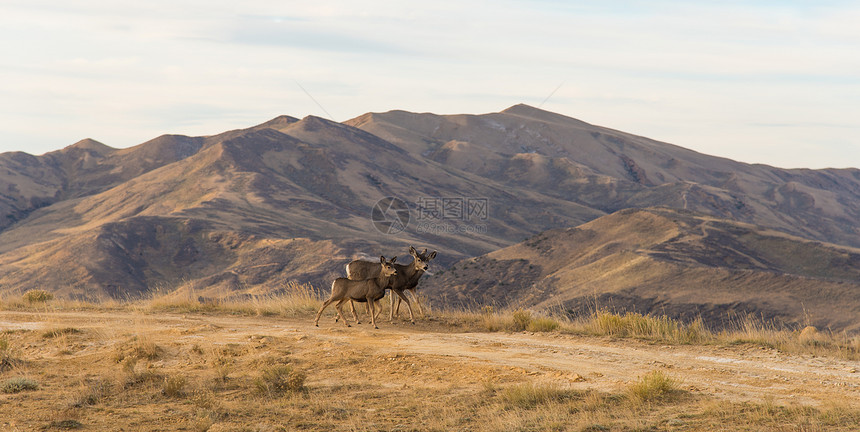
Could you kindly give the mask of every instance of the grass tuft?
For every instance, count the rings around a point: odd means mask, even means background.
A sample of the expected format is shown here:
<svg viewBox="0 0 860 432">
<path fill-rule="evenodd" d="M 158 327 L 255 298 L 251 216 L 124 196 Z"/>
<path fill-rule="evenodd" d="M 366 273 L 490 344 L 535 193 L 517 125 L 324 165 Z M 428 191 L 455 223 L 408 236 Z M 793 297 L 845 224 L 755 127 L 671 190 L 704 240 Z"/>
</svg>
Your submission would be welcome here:
<svg viewBox="0 0 860 432">
<path fill-rule="evenodd" d="M 707 342 L 712 336 L 700 319 L 688 325 L 682 323 L 666 316 L 652 316 L 629 312 L 623 315 L 614 314 L 606 311 L 597 311 L 586 322 L 584 326 L 587 332 L 597 335 L 640 338 L 684 344 Z"/>
<path fill-rule="evenodd" d="M 532 315 L 531 311 L 526 310 L 522 309 L 517 309 L 512 313 L 513 329 L 515 331 L 522 331 L 526 330 L 532 321 Z"/>
<path fill-rule="evenodd" d="M 83 332 L 77 328 L 69 327 L 58 329 L 49 330 L 41 335 L 45 339 L 50 339 L 57 338 L 61 336 L 72 334 L 79 334 Z"/>
<path fill-rule="evenodd" d="M 551 318 L 545 317 L 538 317 L 531 320 L 525 329 L 532 332 L 549 332 L 554 331 L 560 328 L 560 323 L 556 320 Z"/>
<path fill-rule="evenodd" d="M 144 359 L 149 360 L 155 360 L 159 358 L 161 350 L 162 349 L 149 338 L 136 336 L 125 344 L 117 346 L 114 356 L 114 362 L 121 363 L 130 360 Z"/>
<path fill-rule="evenodd" d="M 630 386 L 628 390 L 629 396 L 633 399 L 640 402 L 649 402 L 667 399 L 680 390 L 677 381 L 670 377 L 662 371 L 654 371 L 645 375 L 638 381 Z"/>
<path fill-rule="evenodd" d="M 174 398 L 184 396 L 185 392 L 184 391 L 186 384 L 186 378 L 181 375 L 169 375 L 164 378 L 164 383 L 162 389 L 162 393 L 166 396 Z"/>
<path fill-rule="evenodd" d="M 51 300 L 54 298 L 53 294 L 43 290 L 31 290 L 24 293 L 23 297 L 24 301 L 30 304 L 45 303 Z"/>
<path fill-rule="evenodd" d="M 263 369 L 260 376 L 254 382 L 257 389 L 262 393 L 272 396 L 281 395 L 288 392 L 298 392 L 303 390 L 306 377 L 304 373 L 297 371 L 288 365 L 280 365 Z"/>
<path fill-rule="evenodd" d="M 13 352 L 13 350 L 9 343 L 8 338 L 0 338 L 0 372 L 11 369 L 20 363 L 21 361 Z"/>
<path fill-rule="evenodd" d="M 553 402 L 562 402 L 571 398 L 578 394 L 572 391 L 560 389 L 553 385 L 532 383 L 527 383 L 506 387 L 500 391 L 500 398 L 510 407 L 514 407 L 524 409 L 531 409 L 541 405 Z"/>
<path fill-rule="evenodd" d="M 102 378 L 100 379 L 89 380 L 83 384 L 80 390 L 72 399 L 69 404 L 70 407 L 77 408 L 95 405 L 109 396 L 113 390 L 113 385 L 110 380 Z"/>
<path fill-rule="evenodd" d="M 0 391 L 7 394 L 18 393 L 24 391 L 30 391 L 38 389 L 39 386 L 37 382 L 31 379 L 23 377 L 17 377 L 4 380 L 0 385 Z"/>
</svg>

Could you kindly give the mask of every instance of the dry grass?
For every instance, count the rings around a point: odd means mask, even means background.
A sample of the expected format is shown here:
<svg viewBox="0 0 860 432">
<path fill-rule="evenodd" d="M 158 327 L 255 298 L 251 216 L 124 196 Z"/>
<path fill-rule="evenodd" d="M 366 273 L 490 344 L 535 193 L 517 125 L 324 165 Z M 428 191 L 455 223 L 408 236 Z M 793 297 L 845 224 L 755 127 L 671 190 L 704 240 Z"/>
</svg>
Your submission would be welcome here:
<svg viewBox="0 0 860 432">
<path fill-rule="evenodd" d="M 568 330 L 572 332 L 606 336 L 639 338 L 679 344 L 689 344 L 709 342 L 713 340 L 713 334 L 707 330 L 700 319 L 689 324 L 685 324 L 665 316 L 654 316 L 635 313 L 628 313 L 620 315 L 604 311 L 598 311 L 583 319 L 571 321 Z"/>
<path fill-rule="evenodd" d="M 187 381 L 185 376 L 178 374 L 170 375 L 165 377 L 162 389 L 162 393 L 166 396 L 176 398 L 184 396 Z"/>
<path fill-rule="evenodd" d="M 0 383 L 0 392 L 7 393 L 18 393 L 24 391 L 30 391 L 38 389 L 39 387 L 38 383 L 34 380 L 24 377 L 14 377 L 1 382 Z"/>
<path fill-rule="evenodd" d="M 76 328 L 70 327 L 66 327 L 64 328 L 52 329 L 42 334 L 42 337 L 46 339 L 52 339 L 61 337 L 66 335 L 75 334 L 80 334 L 81 330 Z"/>
<path fill-rule="evenodd" d="M 721 343 L 733 345 L 742 344 L 749 344 L 774 349 L 785 353 L 832 357 L 847 360 L 860 360 L 860 335 L 850 335 L 844 332 L 820 331 L 811 325 L 799 330 L 790 328 L 750 317 L 738 321 L 728 328 L 714 333 L 714 338 Z"/>
<path fill-rule="evenodd" d="M 442 356 L 434 359 L 374 351 L 301 335 L 222 340 L 232 333 L 206 326 L 176 329 L 131 319 L 126 327 L 101 332 L 56 324 L 56 331 L 20 331 L 0 339 L 0 354 L 7 352 L 16 377 L 28 377 L 39 384 L 23 393 L 8 393 L 5 408 L 0 407 L 0 429 L 15 422 L 49 430 L 65 428 L 147 430 L 245 430 L 558 431 L 673 430 L 850 431 L 860 427 L 860 410 L 847 405 L 812 407 L 775 404 L 768 400 L 740 403 L 726 402 L 681 390 L 679 382 L 665 372 L 651 372 L 637 381 L 605 390 L 583 387 L 512 372 L 507 368 L 459 364 Z M 670 343 L 765 343 L 761 342 L 732 342 L 734 335 L 710 332 L 698 324 L 688 325 L 658 317 L 594 314 L 577 322 L 521 310 L 504 311 L 490 310 L 434 313 L 435 325 L 445 330 L 490 331 L 550 331 L 616 338 L 628 337 Z M 299 299 L 277 298 L 224 304 L 201 312 L 201 322 L 211 313 L 296 316 L 310 319 L 320 300 L 308 308 L 308 293 L 299 293 Z M 73 336 L 92 347 L 83 355 L 73 358 L 44 356 L 55 338 Z M 808 332 L 803 338 L 788 331 L 799 345 L 820 348 L 832 335 Z M 136 305 L 134 310 L 154 314 L 164 310 L 192 313 L 163 301 L 157 305 Z M 746 329 L 745 340 L 758 336 L 770 341 L 777 335 Z"/>
<path fill-rule="evenodd" d="M 644 315 L 636 313 L 619 314 L 599 309 L 588 315 L 572 318 L 564 314 L 541 314 L 521 308 L 510 309 L 485 306 L 477 310 L 432 309 L 425 299 L 424 306 L 434 317 L 447 323 L 451 330 L 499 332 L 550 332 L 557 331 L 570 334 L 640 339 L 673 344 L 721 344 L 728 345 L 747 344 L 776 349 L 786 353 L 828 356 L 850 360 L 860 359 L 860 335 L 852 335 L 842 332 L 816 331 L 803 334 L 799 330 L 749 317 L 737 319 L 720 331 L 708 329 L 700 319 L 687 324 L 665 316 Z M 291 282 L 278 294 L 216 300 L 204 300 L 187 292 L 183 294 L 169 293 L 138 301 L 93 303 L 55 299 L 43 302 L 26 302 L 21 299 L 2 299 L 0 309 L 52 311 L 57 310 L 133 310 L 148 314 L 169 312 L 176 313 L 204 313 L 257 316 L 304 317 L 315 313 L 322 301 L 316 290 L 310 285 Z M 45 338 L 74 334 L 75 329 L 58 329 L 47 332 Z M 2 346 L 0 346 L 0 369 L 4 368 Z M 383 314 L 387 314 L 387 302 L 383 301 Z M 44 296 L 33 294 L 37 299 Z"/>
<path fill-rule="evenodd" d="M 799 330 L 750 317 L 731 322 L 725 329 L 711 330 L 699 319 L 686 323 L 664 316 L 643 315 L 636 313 L 617 314 L 604 310 L 597 310 L 588 315 L 572 318 L 562 315 L 536 315 L 532 311 L 520 309 L 499 309 L 486 305 L 478 311 L 461 310 L 437 310 L 435 316 L 449 323 L 452 328 L 466 331 L 509 332 L 527 331 L 534 332 L 559 332 L 577 335 L 602 336 L 617 338 L 630 338 L 679 345 L 733 345 L 746 344 L 775 349 L 785 353 L 824 356 L 847 360 L 860 360 L 860 335 L 851 335 L 844 332 L 819 331 L 811 327 Z"/>
<path fill-rule="evenodd" d="M 140 359 L 153 360 L 157 359 L 160 355 L 161 349 L 156 343 L 146 336 L 135 336 L 124 343 L 116 345 L 114 357 L 115 363 L 129 362 L 133 362 Z"/>
<path fill-rule="evenodd" d="M 503 309 L 499 310 L 491 306 L 485 306 L 477 312 L 465 310 L 439 310 L 433 315 L 448 322 L 454 327 L 459 327 L 464 330 L 496 332 L 501 331 L 518 332 L 522 331 L 537 332 L 550 332 L 561 328 L 561 322 L 553 317 L 540 315 L 536 316 L 532 311 L 520 308 L 515 310 Z"/>
<path fill-rule="evenodd" d="M 507 406 L 528 409 L 554 402 L 560 402 L 580 396 L 581 392 L 569 390 L 565 390 L 553 385 L 530 383 L 512 385 L 503 389 L 499 393 L 500 398 Z"/>
<path fill-rule="evenodd" d="M 287 317 L 300 316 L 315 312 L 319 308 L 321 301 L 314 288 L 309 284 L 301 284 L 291 281 L 280 293 L 236 298 L 214 299 L 202 299 L 191 292 L 185 292 L 181 294 L 171 293 L 164 295 L 156 295 L 149 299 L 134 303 L 137 307 L 146 312 L 208 313 L 225 313 L 252 316 L 283 316 Z"/>
<path fill-rule="evenodd" d="M 0 337 L 0 372 L 11 369 L 20 363 L 21 361 L 17 354 L 15 353 L 14 349 L 10 343 L 8 338 L 4 337 Z"/>
<path fill-rule="evenodd" d="M 263 369 L 260 375 L 254 382 L 257 389 L 262 393 L 269 396 L 278 396 L 288 392 L 298 392 L 303 390 L 306 376 L 303 372 L 299 371 L 288 365 L 279 365 Z"/>
<path fill-rule="evenodd" d="M 765 430 L 776 431 L 839 431 L 856 430 L 860 425 L 860 412 L 842 403 L 832 403 L 820 408 L 815 408 L 799 405 L 779 405 L 770 400 L 765 400 L 758 403 L 732 403 L 713 401 L 703 403 L 700 414 L 704 424 L 713 429 L 728 430 L 727 425 L 738 425 L 736 430 L 749 431 Z"/>
<path fill-rule="evenodd" d="M 30 304 L 45 303 L 51 300 L 54 298 L 53 294 L 43 290 L 31 290 L 24 293 L 23 298 L 24 301 Z"/>
<path fill-rule="evenodd" d="M 666 399 L 679 392 L 679 387 L 678 382 L 662 371 L 654 371 L 645 375 L 638 381 L 630 386 L 628 389 L 629 396 L 636 401 L 643 402 L 649 402 L 662 400 Z"/>
</svg>

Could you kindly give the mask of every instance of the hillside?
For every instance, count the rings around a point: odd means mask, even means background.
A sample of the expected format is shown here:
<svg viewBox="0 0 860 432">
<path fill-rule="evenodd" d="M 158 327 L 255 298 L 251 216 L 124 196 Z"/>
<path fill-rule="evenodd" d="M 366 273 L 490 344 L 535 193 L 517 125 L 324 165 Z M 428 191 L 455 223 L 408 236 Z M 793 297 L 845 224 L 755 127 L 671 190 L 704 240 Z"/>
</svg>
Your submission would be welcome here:
<svg viewBox="0 0 860 432">
<path fill-rule="evenodd" d="M 390 143 L 358 129 L 314 117 L 297 120 L 282 117 L 256 127 L 205 138 L 163 137 L 127 150 L 102 149 L 97 155 L 77 144 L 58 154 L 81 156 L 66 165 L 89 166 L 87 181 L 73 169 L 58 170 L 59 185 L 44 205 L 33 206 L 15 224 L 0 233 L 0 284 L 12 293 L 45 286 L 63 295 L 85 298 L 135 298 L 155 289 L 187 288 L 211 297 L 279 291 L 289 280 L 310 281 L 321 288 L 342 271 L 343 265 L 355 256 L 403 253 L 413 244 L 447 251 L 440 264 L 495 249 L 532 234 L 533 227 L 525 218 L 545 228 L 593 219 L 601 213 L 575 203 L 553 199 L 525 189 L 517 190 L 461 172 L 450 172 L 431 162 L 418 159 Z M 370 210 L 379 199 L 393 195 L 412 206 L 423 197 L 447 197 L 464 195 L 484 198 L 508 208 L 531 202 L 527 208 L 487 220 L 493 228 L 460 236 L 458 232 L 410 230 L 391 236 L 374 228 Z M 54 153 L 31 159 L 48 167 L 56 157 Z M 125 165 L 132 165 L 134 154 L 143 162 L 132 170 Z M 175 150 L 186 143 L 199 143 L 181 152 Z"/>
<path fill-rule="evenodd" d="M 843 330 L 860 330 L 860 249 L 807 240 L 764 228 L 685 211 L 661 208 L 623 210 L 576 227 L 546 231 L 515 245 L 462 261 L 424 281 L 425 295 L 456 304 L 497 304 L 541 309 L 560 308 L 576 315 L 598 308 L 661 314 L 688 320 L 702 317 L 707 324 L 718 326 L 749 314 L 766 319 Z"/>
<path fill-rule="evenodd" d="M 11 152 L 0 155 L 0 255 L 0 296 L 18 296 L 28 289 L 46 289 L 65 297 L 90 299 L 145 297 L 154 291 L 188 293 L 207 299 L 275 293 L 285 290 L 289 281 L 310 282 L 322 292 L 348 261 L 362 256 L 404 255 L 410 245 L 439 251 L 434 270 L 443 269 L 460 260 L 492 253 L 552 229 L 550 237 L 623 209 L 659 206 L 687 210 L 759 227 L 756 232 L 784 233 L 806 241 L 860 247 L 860 170 L 791 170 L 739 163 L 594 125 L 519 104 L 501 112 L 481 115 L 440 115 L 402 112 L 372 113 L 341 123 L 310 116 L 300 119 L 283 115 L 253 127 L 202 137 L 165 135 L 131 148 L 115 149 L 91 139 L 39 156 Z M 645 271 L 622 254 L 603 262 L 605 277 L 538 271 L 536 266 L 514 268 L 527 290 L 513 290 L 489 278 L 480 282 L 480 296 L 458 282 L 463 292 L 438 291 L 448 299 L 514 300 L 542 308 L 560 300 L 570 307 L 582 296 L 606 292 L 613 304 L 686 316 L 693 312 L 722 317 L 728 309 L 789 318 L 804 309 L 818 311 L 816 302 L 792 303 L 800 294 L 785 294 L 778 303 L 747 291 L 726 292 L 703 310 L 689 301 L 714 275 L 694 249 L 666 249 L 639 258 L 661 263 L 652 270 L 661 278 L 620 281 L 613 277 L 625 268 Z M 760 243 L 753 265 L 728 268 L 762 277 L 761 290 L 796 292 L 821 274 L 798 273 L 789 262 L 777 265 L 781 243 Z M 838 260 L 815 271 L 840 275 L 822 285 L 831 300 L 847 311 L 856 303 L 849 290 L 857 280 Z M 740 231 L 727 230 L 709 240 L 728 247 L 744 240 Z M 658 281 L 688 288 L 687 294 L 657 295 Z M 609 248 L 610 240 L 583 244 L 574 253 L 591 253 L 589 247 Z M 575 278 L 592 282 L 569 284 Z M 552 300 L 543 291 L 556 293 Z"/>
<path fill-rule="evenodd" d="M 362 128 L 404 148 L 451 168 L 467 170 L 489 180 L 512 186 L 531 188 L 552 197 L 581 204 L 605 213 L 633 207 L 665 206 L 696 211 L 776 229 L 807 238 L 860 247 L 860 235 L 855 222 L 860 219 L 860 170 L 854 169 L 783 169 L 762 165 L 752 165 L 699 153 L 677 146 L 586 123 L 575 119 L 523 105 L 516 105 L 497 114 L 444 116 L 396 111 L 378 114 L 367 114 L 345 123 Z"/>
</svg>

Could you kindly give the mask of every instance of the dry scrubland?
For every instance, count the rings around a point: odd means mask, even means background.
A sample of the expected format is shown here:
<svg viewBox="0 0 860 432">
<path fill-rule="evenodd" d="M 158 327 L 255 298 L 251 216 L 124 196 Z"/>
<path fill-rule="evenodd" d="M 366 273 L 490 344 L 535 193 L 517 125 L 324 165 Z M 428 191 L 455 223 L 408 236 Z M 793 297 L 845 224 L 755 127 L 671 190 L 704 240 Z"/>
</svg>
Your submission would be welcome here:
<svg viewBox="0 0 860 432">
<path fill-rule="evenodd" d="M 733 330 L 715 332 L 698 323 L 684 324 L 665 318 L 597 312 L 571 321 L 521 310 L 431 311 L 416 324 L 382 321 L 377 331 L 365 323 L 348 328 L 333 321 L 334 311 L 327 310 L 317 329 L 311 319 L 322 302 L 306 287 L 295 285 L 287 294 L 253 300 L 203 304 L 189 299 L 165 296 L 137 302 L 92 304 L 56 300 L 39 291 L 0 302 L 0 430 L 104 430 L 277 431 L 281 430 L 416 431 L 430 430 L 555 431 L 683 431 L 696 430 L 803 431 L 860 429 L 860 338 L 823 331 L 778 329 L 752 320 L 739 321 Z"/>
</svg>

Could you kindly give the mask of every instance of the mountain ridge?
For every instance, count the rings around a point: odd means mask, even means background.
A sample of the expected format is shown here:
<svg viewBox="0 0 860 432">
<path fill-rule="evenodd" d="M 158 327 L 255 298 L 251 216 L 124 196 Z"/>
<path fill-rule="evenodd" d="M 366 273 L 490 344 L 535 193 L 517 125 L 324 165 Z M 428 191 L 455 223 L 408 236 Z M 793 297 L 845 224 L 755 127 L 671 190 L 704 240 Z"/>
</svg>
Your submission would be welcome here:
<svg viewBox="0 0 860 432">
<path fill-rule="evenodd" d="M 75 298 L 137 298 L 156 289 L 220 297 L 282 291 L 289 281 L 309 282 L 322 291 L 352 257 L 402 254 L 411 246 L 439 250 L 438 268 L 493 253 L 545 232 L 558 233 L 631 209 L 666 207 L 755 227 L 754 232 L 772 230 L 824 244 L 860 247 L 860 169 L 794 170 L 740 163 L 595 125 L 526 105 L 515 105 L 497 113 L 444 115 L 398 111 L 365 114 L 341 123 L 314 116 L 279 116 L 255 126 L 201 137 L 166 134 L 130 148 L 116 149 L 85 139 L 62 150 L 37 156 L 20 153 L 0 153 L 0 210 L 0 296 L 45 287 Z M 382 199 L 398 199 L 409 217 L 404 230 L 392 234 L 381 229 L 371 209 Z M 680 258 L 666 250 L 640 257 L 700 281 L 704 272 L 681 272 L 697 265 L 697 249 L 686 249 Z M 556 282 L 519 263 L 515 270 L 535 277 L 514 300 L 529 302 Z M 607 290 L 619 302 L 644 308 L 644 293 Z M 781 312 L 750 300 L 743 305 L 779 317 Z M 727 245 L 738 245 L 737 230 L 718 238 Z M 678 298 L 657 296 L 664 308 Z M 543 300 L 528 303 L 540 308 L 550 306 Z M 773 272 L 791 274 L 788 268 L 774 267 Z M 611 248 L 611 238 L 594 248 Z M 679 306 L 678 315 L 690 312 Z"/>
</svg>

